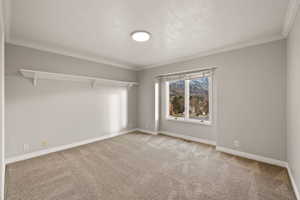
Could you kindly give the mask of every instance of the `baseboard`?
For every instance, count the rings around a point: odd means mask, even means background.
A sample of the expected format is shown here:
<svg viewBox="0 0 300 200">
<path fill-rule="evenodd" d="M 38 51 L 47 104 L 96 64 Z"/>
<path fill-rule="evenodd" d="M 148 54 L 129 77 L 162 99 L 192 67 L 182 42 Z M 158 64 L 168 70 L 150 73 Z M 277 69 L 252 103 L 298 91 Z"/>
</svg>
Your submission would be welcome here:
<svg viewBox="0 0 300 200">
<path fill-rule="evenodd" d="M 5 188 L 5 180 L 6 170 L 5 163 L 1 163 L 2 172 L 1 177 L 2 185 L 0 185 L 1 189 L 0 190 L 0 200 L 4 200 L 5 198 L 5 191 L 6 193 Z"/>
<path fill-rule="evenodd" d="M 174 137 L 183 139 L 195 142 L 197 142 L 210 145 L 216 146 L 216 142 L 214 141 L 204 139 L 200 138 L 195 138 L 197 137 L 190 136 L 174 133 L 163 131 L 159 131 L 160 134 L 166 135 Z"/>
<path fill-rule="evenodd" d="M 289 165 L 287 167 L 288 172 L 292 185 L 294 192 L 296 196 L 296 199 L 299 200 L 300 200 L 300 194 L 296 183 L 293 175 Z"/>
<path fill-rule="evenodd" d="M 217 146 L 216 149 L 218 151 L 224 152 L 230 154 L 238 156 L 243 157 L 254 160 L 270 164 L 286 168 L 288 172 L 292 185 L 297 200 L 300 200 L 300 196 L 299 191 L 294 178 L 288 162 L 287 162 L 266 157 L 248 153 L 243 152 L 235 150 L 228 148 Z"/>
<path fill-rule="evenodd" d="M 106 135 L 96 138 L 89 139 L 82 141 L 69 144 L 55 147 L 53 147 L 43 150 L 33 152 L 24 154 L 25 155 L 16 156 L 8 158 L 5 160 L 5 164 L 8 164 L 13 163 L 19 161 L 26 160 L 32 158 L 37 157 L 48 154 L 72 148 L 91 143 L 98 141 L 104 140 L 110 138 L 121 135 L 129 133 L 135 131 L 135 129 L 131 129 L 131 130 L 124 131 L 112 134 Z"/>
<path fill-rule="evenodd" d="M 150 134 L 155 135 L 159 134 L 158 133 L 158 132 L 151 131 L 143 129 L 137 128 L 138 129 L 134 129 L 137 131 Z"/>
<path fill-rule="evenodd" d="M 154 135 L 159 133 L 142 129 L 132 129 L 129 130 L 96 138 L 86 140 L 70 144 L 60 146 L 51 148 L 22 155 L 9 158 L 5 159 L 5 164 L 8 164 L 40 156 L 64 150 L 83 145 L 111 138 L 117 136 L 125 134 L 136 131 L 138 131 Z M 238 156 L 262 162 L 287 168 L 288 172 L 297 200 L 300 200 L 300 194 L 291 170 L 287 162 L 274 159 L 253 154 L 243 152 L 235 150 L 228 148 L 217 146 L 215 150 L 219 151 Z M 166 135 L 183 139 L 201 143 L 212 145 L 216 145 L 216 142 L 199 138 L 197 138 L 190 136 L 183 135 L 162 131 L 158 132 L 165 135 Z"/>
<path fill-rule="evenodd" d="M 288 163 L 287 162 L 275 159 L 262 156 L 254 154 L 252 154 L 235 150 L 229 148 L 218 146 L 217 145 L 216 150 L 219 151 L 230 154 L 246 158 L 253 160 L 254 160 L 270 164 L 286 168 L 288 165 Z"/>
</svg>

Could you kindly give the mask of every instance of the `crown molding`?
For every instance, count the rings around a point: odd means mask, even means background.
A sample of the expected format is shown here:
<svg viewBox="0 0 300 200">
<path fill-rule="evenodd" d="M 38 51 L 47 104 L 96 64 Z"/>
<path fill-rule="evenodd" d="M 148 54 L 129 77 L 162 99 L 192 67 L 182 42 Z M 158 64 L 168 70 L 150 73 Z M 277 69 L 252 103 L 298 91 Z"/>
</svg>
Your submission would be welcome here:
<svg viewBox="0 0 300 200">
<path fill-rule="evenodd" d="M 95 62 L 101 64 L 105 64 L 110 65 L 116 67 L 123 68 L 136 71 L 140 71 L 146 69 L 153 68 L 176 63 L 187 61 L 207 56 L 225 52 L 240 49 L 251 46 L 253 46 L 270 42 L 283 39 L 287 37 L 289 33 L 293 26 L 300 4 L 300 0 L 289 0 L 289 4 L 287 10 L 284 24 L 282 30 L 282 35 L 275 36 L 261 39 L 244 42 L 232 45 L 227 45 L 222 47 L 207 51 L 201 52 L 192 56 L 180 57 L 176 59 L 172 59 L 162 62 L 151 65 L 143 66 L 137 66 L 133 64 L 127 64 L 109 59 L 105 59 L 97 56 L 90 56 L 70 51 L 64 50 L 57 48 L 50 48 L 46 46 L 40 44 L 36 44 L 20 40 L 12 39 L 10 35 L 11 9 L 10 0 L 4 0 L 4 11 L 5 34 L 6 42 L 12 44 L 36 49 L 40 50 L 68 56 L 85 60 Z"/>
<path fill-rule="evenodd" d="M 106 59 L 96 56 L 91 56 L 78 53 L 70 51 L 57 48 L 55 48 L 47 47 L 46 45 L 36 44 L 32 42 L 28 42 L 26 41 L 13 39 L 10 37 L 6 37 L 6 42 L 9 44 L 17 45 L 18 46 L 22 46 L 39 50 L 67 56 L 80 59 L 97 63 L 102 64 L 104 64 L 120 68 L 122 68 L 136 71 L 138 68 L 130 65 L 121 63 L 116 61 Z"/>
<path fill-rule="evenodd" d="M 4 9 L 4 5 L 3 0 L 0 0 L 0 12 L 1 10 L 0 15 L 0 29 L 1 31 L 5 30 L 4 21 L 4 17 L 3 13 Z"/>
<path fill-rule="evenodd" d="M 124 63 L 110 59 L 101 58 L 100 56 L 96 56 L 86 55 L 76 52 L 67 50 L 65 50 L 58 48 L 49 47 L 45 45 L 38 44 L 33 42 L 29 42 L 24 40 L 14 39 L 11 36 L 11 31 L 10 33 L 11 27 L 11 0 L 3 0 L 4 6 L 4 16 L 5 36 L 5 41 L 10 44 L 27 47 L 39 50 L 53 53 L 72 57 L 97 63 L 102 64 L 104 64 L 120 68 L 122 68 L 136 71 L 140 69 L 133 64 L 129 63 Z"/>
<path fill-rule="evenodd" d="M 282 34 L 285 37 L 287 37 L 292 28 L 295 21 L 300 4 L 300 0 L 289 0 L 289 2 L 287 10 L 283 27 Z"/>
<path fill-rule="evenodd" d="M 8 40 L 10 36 L 10 31 L 11 15 L 11 1 L 9 0 L 3 0 L 3 20 L 5 32 L 5 40 Z"/>
<path fill-rule="evenodd" d="M 230 51 L 240 49 L 247 47 L 258 45 L 275 41 L 280 40 L 285 38 L 284 36 L 280 35 L 277 36 L 269 37 L 261 39 L 240 43 L 233 45 L 228 45 L 220 48 L 202 52 L 199 53 L 191 56 L 183 57 L 175 59 L 173 59 L 163 62 L 152 65 L 147 66 L 145 67 L 141 67 L 140 71 L 141 70 L 147 69 L 164 66 L 166 65 L 178 63 L 188 61 L 199 58 L 207 56 L 216 54 Z"/>
</svg>

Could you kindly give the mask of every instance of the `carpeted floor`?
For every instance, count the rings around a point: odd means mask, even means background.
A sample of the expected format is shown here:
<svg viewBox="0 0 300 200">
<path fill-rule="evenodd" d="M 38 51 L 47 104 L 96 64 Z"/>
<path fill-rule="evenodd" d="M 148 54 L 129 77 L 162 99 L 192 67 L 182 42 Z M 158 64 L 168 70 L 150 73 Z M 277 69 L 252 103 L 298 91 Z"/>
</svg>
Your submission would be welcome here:
<svg viewBox="0 0 300 200">
<path fill-rule="evenodd" d="M 197 143 L 189 142 L 165 136 L 153 136 L 140 133 L 133 133 L 102 141 L 32 159 L 11 164 L 7 166 L 7 200 L 295 200 L 286 169 L 217 152 L 214 147 Z"/>
</svg>

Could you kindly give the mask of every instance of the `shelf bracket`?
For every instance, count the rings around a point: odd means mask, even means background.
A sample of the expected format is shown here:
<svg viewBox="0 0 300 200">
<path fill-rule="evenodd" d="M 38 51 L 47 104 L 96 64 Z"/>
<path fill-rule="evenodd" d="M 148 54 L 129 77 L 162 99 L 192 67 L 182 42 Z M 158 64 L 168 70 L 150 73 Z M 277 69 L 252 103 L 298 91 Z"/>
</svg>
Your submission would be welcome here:
<svg viewBox="0 0 300 200">
<path fill-rule="evenodd" d="M 94 88 L 96 84 L 96 80 L 92 80 L 91 83 L 91 88 Z"/>
<path fill-rule="evenodd" d="M 36 87 L 37 85 L 37 73 L 34 73 L 33 82 L 33 86 Z"/>
<path fill-rule="evenodd" d="M 135 84 L 130 83 L 126 85 L 128 86 L 126 87 L 128 91 L 129 90 L 134 86 L 134 85 Z"/>
</svg>

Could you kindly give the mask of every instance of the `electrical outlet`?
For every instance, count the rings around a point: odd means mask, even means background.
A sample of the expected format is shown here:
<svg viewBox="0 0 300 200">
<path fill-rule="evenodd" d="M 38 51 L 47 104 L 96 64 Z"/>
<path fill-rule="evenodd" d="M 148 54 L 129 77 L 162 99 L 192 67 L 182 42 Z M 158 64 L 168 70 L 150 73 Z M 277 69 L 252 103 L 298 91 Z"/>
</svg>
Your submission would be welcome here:
<svg viewBox="0 0 300 200">
<path fill-rule="evenodd" d="M 238 140 L 234 140 L 234 144 L 235 148 L 239 148 L 240 146 L 240 142 Z"/>
<path fill-rule="evenodd" d="M 24 152 L 28 152 L 30 148 L 29 144 L 23 144 L 23 150 Z"/>
<path fill-rule="evenodd" d="M 47 147 L 48 146 L 48 142 L 46 141 L 42 141 L 41 144 L 42 147 Z"/>
</svg>

